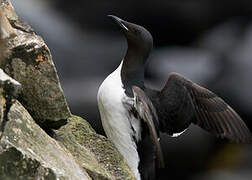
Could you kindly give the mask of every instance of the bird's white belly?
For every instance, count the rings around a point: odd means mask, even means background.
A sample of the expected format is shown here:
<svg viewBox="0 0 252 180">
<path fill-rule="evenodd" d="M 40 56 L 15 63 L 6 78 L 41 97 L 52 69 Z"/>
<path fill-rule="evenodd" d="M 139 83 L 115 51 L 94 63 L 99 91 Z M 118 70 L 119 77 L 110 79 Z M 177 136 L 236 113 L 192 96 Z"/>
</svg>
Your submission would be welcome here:
<svg viewBox="0 0 252 180">
<path fill-rule="evenodd" d="M 97 95 L 98 105 L 104 130 L 107 136 L 114 144 L 119 151 L 123 156 L 126 161 L 138 180 L 140 179 L 140 175 L 138 170 L 139 158 L 135 142 L 132 138 L 133 132 L 131 125 L 132 120 L 128 112 L 125 108 L 123 104 L 122 99 L 126 97 L 123 90 L 120 76 L 120 65 L 117 70 L 116 70 L 106 78 L 100 87 Z M 140 129 L 140 124 L 137 120 L 135 125 L 138 130 Z"/>
</svg>

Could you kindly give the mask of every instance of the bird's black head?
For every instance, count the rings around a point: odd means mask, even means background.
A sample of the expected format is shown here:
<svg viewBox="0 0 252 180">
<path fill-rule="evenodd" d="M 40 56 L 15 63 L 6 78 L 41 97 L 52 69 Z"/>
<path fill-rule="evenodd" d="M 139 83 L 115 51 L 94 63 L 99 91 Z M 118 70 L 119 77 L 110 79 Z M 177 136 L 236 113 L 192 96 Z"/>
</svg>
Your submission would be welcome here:
<svg viewBox="0 0 252 180">
<path fill-rule="evenodd" d="M 143 27 L 123 20 L 117 17 L 112 15 L 108 15 L 120 28 L 124 34 L 127 40 L 128 46 L 128 48 L 126 54 L 124 58 L 122 67 L 121 72 L 121 77 L 123 85 L 125 92 L 128 96 L 133 97 L 132 86 L 134 85 L 139 87 L 144 90 L 144 67 L 150 52 L 151 51 L 153 46 L 153 42 L 152 35 Z"/>
<path fill-rule="evenodd" d="M 128 48 L 133 49 L 135 53 L 139 53 L 139 55 L 144 56 L 145 56 L 146 60 L 149 54 L 152 49 L 153 45 L 153 41 L 152 36 L 148 30 L 147 30 L 143 27 L 139 25 L 128 22 L 117 17 L 113 15 L 108 15 L 120 28 L 124 34 L 127 40 L 128 46 Z"/>
</svg>

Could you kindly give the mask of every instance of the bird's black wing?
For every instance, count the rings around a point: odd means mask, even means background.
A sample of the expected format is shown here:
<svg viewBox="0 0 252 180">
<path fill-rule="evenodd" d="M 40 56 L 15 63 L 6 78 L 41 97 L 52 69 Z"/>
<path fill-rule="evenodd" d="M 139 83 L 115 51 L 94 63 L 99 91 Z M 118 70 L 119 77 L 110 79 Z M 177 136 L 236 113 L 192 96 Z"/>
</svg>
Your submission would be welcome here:
<svg viewBox="0 0 252 180">
<path fill-rule="evenodd" d="M 185 99 L 177 99 L 176 103 L 172 104 L 171 108 L 179 109 L 184 104 L 191 102 L 191 106 L 193 107 L 194 118 L 190 119 L 193 123 L 219 137 L 226 138 L 232 141 L 248 143 L 251 142 L 251 134 L 249 130 L 246 125 L 240 117 L 225 101 L 209 90 L 200 86 L 179 74 L 177 73 L 172 73 L 169 77 L 165 87 L 161 90 L 161 97 L 165 99 L 165 97 L 172 99 L 173 97 L 177 98 L 181 96 Z M 191 109 L 187 105 L 184 110 Z M 181 112 L 177 111 L 177 113 L 182 113 L 183 108 Z M 180 93 L 180 95 L 177 94 Z"/>
<path fill-rule="evenodd" d="M 164 163 L 162 150 L 159 141 L 158 133 L 156 130 L 158 121 L 158 117 L 157 116 L 156 111 L 150 99 L 146 96 L 145 92 L 138 87 L 137 86 L 133 86 L 132 88 L 134 96 L 134 106 L 137 112 L 139 117 L 145 122 L 148 128 L 151 139 L 156 148 L 157 161 L 160 168 L 162 168 L 164 167 Z"/>
</svg>

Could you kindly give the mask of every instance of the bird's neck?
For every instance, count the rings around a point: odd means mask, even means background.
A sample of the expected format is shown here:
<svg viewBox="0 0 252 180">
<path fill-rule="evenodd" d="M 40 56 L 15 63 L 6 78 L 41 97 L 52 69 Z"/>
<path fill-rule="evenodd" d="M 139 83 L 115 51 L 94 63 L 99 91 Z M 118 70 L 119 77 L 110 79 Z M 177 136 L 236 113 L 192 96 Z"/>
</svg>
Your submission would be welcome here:
<svg viewBox="0 0 252 180">
<path fill-rule="evenodd" d="M 147 59 L 148 55 L 140 50 L 128 47 L 126 54 L 123 61 L 121 72 L 122 81 L 126 94 L 131 97 L 133 96 L 132 87 L 134 85 L 135 85 L 143 89 L 144 89 L 144 75 L 145 63 Z"/>
</svg>

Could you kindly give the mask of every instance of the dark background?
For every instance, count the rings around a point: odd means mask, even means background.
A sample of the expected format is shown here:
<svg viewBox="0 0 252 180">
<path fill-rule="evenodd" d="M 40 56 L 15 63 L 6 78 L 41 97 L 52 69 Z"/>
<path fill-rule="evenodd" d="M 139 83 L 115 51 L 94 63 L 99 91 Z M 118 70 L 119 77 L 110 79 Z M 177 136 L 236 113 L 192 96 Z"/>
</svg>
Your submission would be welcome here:
<svg viewBox="0 0 252 180">
<path fill-rule="evenodd" d="M 20 17 L 31 25 L 44 39 L 51 50 L 64 91 L 72 112 L 88 120 L 98 133 L 104 134 L 101 124 L 96 101 L 96 94 L 99 86 L 106 76 L 112 72 L 119 64 L 127 47 L 126 42 L 119 30 L 106 15 L 113 14 L 126 20 L 146 27 L 153 35 L 155 47 L 149 59 L 146 75 L 146 84 L 159 89 L 165 82 L 170 72 L 176 71 L 217 93 L 237 111 L 252 131 L 251 111 L 252 103 L 251 83 L 252 73 L 252 0 L 173 0 L 166 1 L 158 0 L 120 1 L 116 0 L 104 1 L 95 1 L 79 0 L 63 2 L 62 0 L 18 0 L 12 2 Z M 160 179 L 209 180 L 250 180 L 252 176 L 252 149 L 251 145 L 231 144 L 224 140 L 217 139 L 197 127 L 192 125 L 184 134 L 177 138 L 171 138 L 162 134 L 162 145 L 166 162 L 166 168 L 160 172 Z"/>
</svg>

